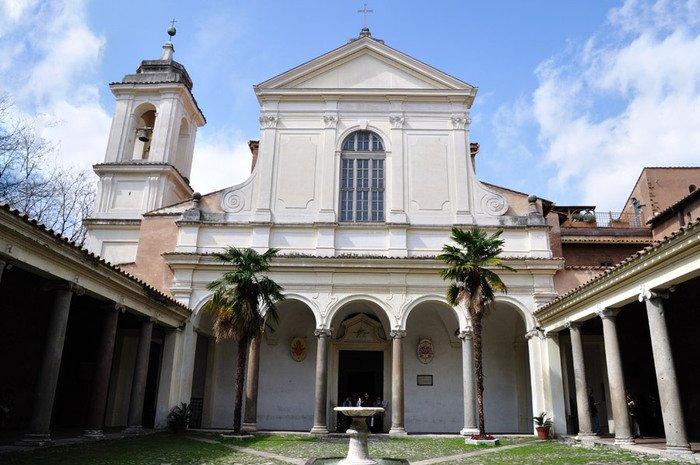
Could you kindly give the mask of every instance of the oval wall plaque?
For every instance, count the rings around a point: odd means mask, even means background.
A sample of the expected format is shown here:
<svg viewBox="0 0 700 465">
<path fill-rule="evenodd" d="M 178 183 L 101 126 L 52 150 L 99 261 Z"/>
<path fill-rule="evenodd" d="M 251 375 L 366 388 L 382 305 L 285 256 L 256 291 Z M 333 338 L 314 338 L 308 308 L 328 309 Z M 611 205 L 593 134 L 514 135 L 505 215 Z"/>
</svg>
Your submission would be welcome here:
<svg viewBox="0 0 700 465">
<path fill-rule="evenodd" d="M 305 338 L 299 337 L 294 337 L 291 342 L 290 347 L 290 353 L 293 360 L 297 362 L 302 362 L 306 358 L 308 350 L 307 345 Z"/>
<path fill-rule="evenodd" d="M 433 360 L 434 356 L 434 347 L 431 339 L 427 338 L 421 338 L 418 343 L 417 350 L 417 355 L 420 362 L 424 364 L 429 364 Z"/>
</svg>

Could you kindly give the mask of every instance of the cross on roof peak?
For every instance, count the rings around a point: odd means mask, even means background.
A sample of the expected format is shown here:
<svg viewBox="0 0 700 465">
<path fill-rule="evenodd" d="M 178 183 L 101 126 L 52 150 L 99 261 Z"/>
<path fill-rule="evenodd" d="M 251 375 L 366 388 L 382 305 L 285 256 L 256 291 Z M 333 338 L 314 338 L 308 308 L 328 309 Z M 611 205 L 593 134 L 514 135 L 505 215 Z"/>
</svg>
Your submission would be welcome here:
<svg viewBox="0 0 700 465">
<path fill-rule="evenodd" d="M 362 9 L 358 9 L 357 12 L 363 14 L 363 28 L 367 30 L 367 15 L 370 13 L 374 13 L 374 10 L 368 8 L 366 3 L 364 3 Z"/>
</svg>

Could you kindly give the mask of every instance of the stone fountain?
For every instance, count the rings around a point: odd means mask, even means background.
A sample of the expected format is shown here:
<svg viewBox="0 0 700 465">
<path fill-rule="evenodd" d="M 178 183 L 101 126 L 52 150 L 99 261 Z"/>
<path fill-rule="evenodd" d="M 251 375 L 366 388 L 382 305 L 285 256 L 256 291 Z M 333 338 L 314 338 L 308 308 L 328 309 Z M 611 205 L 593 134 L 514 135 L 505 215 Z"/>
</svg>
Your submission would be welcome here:
<svg viewBox="0 0 700 465">
<path fill-rule="evenodd" d="M 376 465 L 377 462 L 369 457 L 368 444 L 368 430 L 366 422 L 366 418 L 377 413 L 384 413 L 384 408 L 378 407 L 335 407 L 334 410 L 351 418 L 352 422 L 351 426 L 346 432 L 350 438 L 348 452 L 346 458 L 340 461 L 338 465 Z"/>
<path fill-rule="evenodd" d="M 318 458 L 312 460 L 306 464 L 322 465 L 408 465 L 408 461 L 401 459 L 395 459 L 383 458 L 375 460 L 369 456 L 368 445 L 368 437 L 369 433 L 366 422 L 366 418 L 375 414 L 384 412 L 384 408 L 378 407 L 334 407 L 335 411 L 351 418 L 352 422 L 350 427 L 346 432 L 349 437 L 349 446 L 347 455 L 344 459 L 334 458 Z"/>
</svg>

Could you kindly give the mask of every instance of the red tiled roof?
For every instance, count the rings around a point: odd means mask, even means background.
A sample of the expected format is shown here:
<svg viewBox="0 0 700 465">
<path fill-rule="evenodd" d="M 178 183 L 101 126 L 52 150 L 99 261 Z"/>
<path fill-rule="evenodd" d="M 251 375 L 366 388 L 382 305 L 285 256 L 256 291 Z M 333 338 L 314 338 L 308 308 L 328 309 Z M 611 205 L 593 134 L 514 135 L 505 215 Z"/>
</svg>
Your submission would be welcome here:
<svg viewBox="0 0 700 465">
<path fill-rule="evenodd" d="M 555 299 L 543 305 L 537 309 L 535 314 L 551 307 L 565 299 L 575 294 L 583 289 L 603 280 L 616 271 L 632 263 L 642 259 L 649 254 L 663 246 L 665 244 L 678 237 L 694 230 L 700 228 L 700 218 L 675 232 L 638 251 L 614 265 L 606 269 L 599 275 L 566 292 Z"/>
<path fill-rule="evenodd" d="M 163 303 L 172 304 L 191 312 L 190 308 L 142 280 L 131 274 L 125 271 L 88 250 L 35 220 L 6 204 L 0 204 L 0 209 L 21 220 L 32 227 L 82 254 L 85 258 L 105 267 L 127 278 L 142 287 L 144 292 Z"/>
</svg>

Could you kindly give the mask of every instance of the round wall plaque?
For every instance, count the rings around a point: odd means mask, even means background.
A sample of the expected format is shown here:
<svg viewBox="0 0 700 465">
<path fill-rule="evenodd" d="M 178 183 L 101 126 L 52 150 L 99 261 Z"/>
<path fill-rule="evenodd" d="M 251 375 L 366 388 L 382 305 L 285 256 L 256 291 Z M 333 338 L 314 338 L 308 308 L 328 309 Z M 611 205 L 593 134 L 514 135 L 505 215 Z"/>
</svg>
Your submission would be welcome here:
<svg viewBox="0 0 700 465">
<path fill-rule="evenodd" d="M 302 362 L 306 358 L 308 350 L 307 345 L 305 338 L 301 337 L 294 337 L 291 342 L 290 347 L 290 353 L 293 360 L 297 362 Z"/>
<path fill-rule="evenodd" d="M 434 347 L 431 339 L 427 338 L 421 338 L 418 343 L 417 350 L 417 355 L 420 362 L 424 364 L 429 364 L 433 360 L 434 356 Z"/>
</svg>

